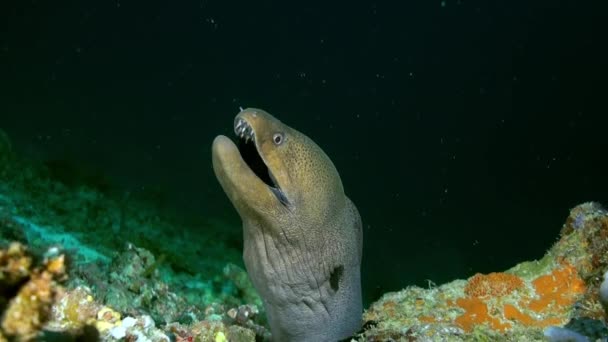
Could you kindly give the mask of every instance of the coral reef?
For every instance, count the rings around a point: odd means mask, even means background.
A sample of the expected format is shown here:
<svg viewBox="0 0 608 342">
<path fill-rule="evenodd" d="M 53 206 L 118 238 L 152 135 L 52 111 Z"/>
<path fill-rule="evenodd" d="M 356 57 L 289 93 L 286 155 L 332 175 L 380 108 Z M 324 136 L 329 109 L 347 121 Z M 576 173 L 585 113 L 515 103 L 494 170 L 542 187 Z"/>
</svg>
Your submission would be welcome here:
<svg viewBox="0 0 608 342">
<path fill-rule="evenodd" d="M 265 319 L 260 300 L 243 269 L 237 264 L 242 263 L 237 241 L 240 234 L 238 227 L 231 229 L 219 220 L 177 220 L 173 217 L 161 214 L 156 206 L 136 196 L 109 192 L 86 182 L 62 182 L 55 179 L 48 165 L 33 162 L 11 155 L 0 177 L 0 245 L 21 246 L 9 248 L 2 256 L 0 279 L 0 313 L 4 319 L 3 336 L 12 340 L 67 340 L 87 336 L 104 341 L 130 340 L 149 341 L 190 340 L 206 341 L 210 335 L 216 340 L 252 341 L 267 338 L 269 333 L 263 326 Z M 60 268 L 50 260 L 69 261 L 69 268 Z M 43 266 L 37 266 L 36 260 L 44 260 Z"/>
<path fill-rule="evenodd" d="M 141 341 L 251 341 L 269 339 L 269 332 L 255 321 L 259 313 L 257 305 L 244 305 L 229 307 L 219 303 L 211 303 L 201 310 L 185 305 L 185 300 L 168 291 L 167 285 L 158 279 L 154 279 L 155 287 L 146 290 L 146 266 L 154 262 L 152 258 L 146 262 L 126 262 L 127 258 L 119 258 L 123 263 L 116 268 L 123 271 L 113 275 L 121 284 L 108 286 L 118 292 L 122 289 L 132 294 L 121 293 L 117 296 L 126 298 L 114 302 L 120 310 L 107 305 L 114 300 L 106 298 L 96 299 L 91 288 L 80 286 L 70 289 L 65 288 L 59 283 L 66 280 L 65 256 L 56 252 L 47 252 L 53 257 L 45 259 L 41 266 L 33 267 L 33 256 L 28 253 L 26 247 L 18 243 L 13 243 L 6 249 L 0 250 L 0 307 L 2 314 L 0 329 L 0 342 L 8 339 L 19 341 L 44 340 L 52 334 L 59 340 L 87 336 L 106 341 L 136 340 Z M 146 297 L 145 293 L 157 298 L 159 307 L 147 308 L 140 297 Z M 150 258 L 149 252 L 132 246 L 129 252 Z M 146 314 L 146 308 L 161 317 L 156 319 Z M 180 321 L 180 315 L 190 317 Z"/>
<path fill-rule="evenodd" d="M 514 341 L 558 341 L 557 337 L 579 335 L 590 340 L 607 337 L 603 323 L 607 316 L 598 298 L 598 292 L 608 261 L 608 214 L 598 203 L 585 203 L 572 209 L 561 232 L 561 238 L 546 254 L 541 260 L 521 263 L 506 271 L 487 274 L 477 274 L 466 280 L 457 280 L 441 286 L 427 289 L 412 286 L 399 292 L 386 294 L 363 314 L 367 329 L 357 337 L 359 341 L 382 341 L 391 340 L 414 341 L 489 341 L 493 340 Z"/>
</svg>

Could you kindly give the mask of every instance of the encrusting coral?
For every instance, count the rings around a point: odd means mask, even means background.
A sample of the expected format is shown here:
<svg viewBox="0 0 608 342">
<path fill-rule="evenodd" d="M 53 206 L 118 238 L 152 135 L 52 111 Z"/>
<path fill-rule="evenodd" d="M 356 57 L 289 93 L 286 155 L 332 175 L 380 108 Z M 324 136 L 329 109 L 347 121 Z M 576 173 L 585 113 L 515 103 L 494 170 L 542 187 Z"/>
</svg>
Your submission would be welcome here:
<svg viewBox="0 0 608 342">
<path fill-rule="evenodd" d="M 570 333 L 580 325 L 588 327 L 590 321 L 599 326 L 593 330 L 596 334 L 585 338 L 596 337 L 598 331 L 605 331 L 603 322 L 607 315 L 598 299 L 598 290 L 608 263 L 608 214 L 599 204 L 590 202 L 573 208 L 562 230 L 560 239 L 541 260 L 521 263 L 506 271 L 487 274 L 477 274 L 466 280 L 458 280 L 430 289 L 410 287 L 399 292 L 386 294 L 363 314 L 367 329 L 357 337 L 361 341 L 383 341 L 391 339 L 409 341 L 487 341 L 494 340 L 517 341 L 557 341 L 550 333 L 566 331 Z M 586 337 L 583 332 L 575 332 Z"/>
</svg>

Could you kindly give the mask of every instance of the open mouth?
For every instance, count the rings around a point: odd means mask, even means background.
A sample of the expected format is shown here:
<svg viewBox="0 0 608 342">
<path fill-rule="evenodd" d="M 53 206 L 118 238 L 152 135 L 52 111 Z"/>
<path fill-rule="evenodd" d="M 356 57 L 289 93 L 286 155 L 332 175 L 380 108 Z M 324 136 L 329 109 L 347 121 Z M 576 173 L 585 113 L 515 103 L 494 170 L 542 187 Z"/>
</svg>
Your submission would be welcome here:
<svg viewBox="0 0 608 342">
<path fill-rule="evenodd" d="M 255 133 L 252 127 L 243 118 L 237 118 L 235 125 L 235 133 L 238 137 L 237 146 L 242 157 L 245 162 L 258 178 L 260 178 L 271 190 L 277 198 L 283 205 L 287 206 L 289 202 L 287 198 L 269 169 L 260 155 L 256 146 Z"/>
</svg>

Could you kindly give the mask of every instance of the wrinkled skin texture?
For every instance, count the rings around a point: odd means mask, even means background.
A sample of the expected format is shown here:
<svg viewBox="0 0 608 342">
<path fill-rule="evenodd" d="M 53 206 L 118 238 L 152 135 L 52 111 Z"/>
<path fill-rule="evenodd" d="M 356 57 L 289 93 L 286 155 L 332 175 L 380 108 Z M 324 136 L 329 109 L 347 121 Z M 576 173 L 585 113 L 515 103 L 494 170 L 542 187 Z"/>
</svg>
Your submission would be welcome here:
<svg viewBox="0 0 608 342">
<path fill-rule="evenodd" d="M 263 299 L 274 341 L 335 341 L 352 336 L 360 327 L 362 310 L 360 276 L 360 266 L 362 254 L 362 236 L 360 216 L 355 206 L 345 194 L 338 172 L 329 158 L 311 139 L 284 124 L 263 110 L 249 108 L 240 112 L 235 119 L 235 131 L 244 122 L 255 136 L 254 145 L 282 195 L 278 196 L 271 186 L 262 181 L 245 162 L 235 144 L 225 136 L 216 136 L 212 148 L 214 170 L 222 187 L 242 219 L 244 238 L 244 261 L 250 278 Z M 276 143 L 277 134 L 281 136 L 280 143 Z"/>
</svg>

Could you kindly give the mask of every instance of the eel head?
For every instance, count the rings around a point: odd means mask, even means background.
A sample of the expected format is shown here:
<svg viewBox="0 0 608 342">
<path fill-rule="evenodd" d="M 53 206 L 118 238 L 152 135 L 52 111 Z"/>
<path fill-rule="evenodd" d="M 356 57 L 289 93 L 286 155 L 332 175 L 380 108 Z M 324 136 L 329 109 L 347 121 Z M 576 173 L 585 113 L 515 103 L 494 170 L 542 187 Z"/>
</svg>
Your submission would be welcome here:
<svg viewBox="0 0 608 342">
<path fill-rule="evenodd" d="M 342 186 L 338 173 L 330 160 L 314 142 L 303 134 L 286 125 L 263 110 L 252 108 L 248 108 L 238 113 L 234 120 L 234 131 L 237 137 L 236 144 L 229 138 L 221 135 L 215 138 L 212 146 L 213 168 L 220 183 L 242 218 L 255 216 L 262 217 L 271 216 L 275 218 L 289 213 L 306 215 L 306 210 L 315 210 L 319 207 L 340 199 L 343 194 Z M 315 201 L 312 209 L 310 205 L 310 201 Z"/>
</svg>

